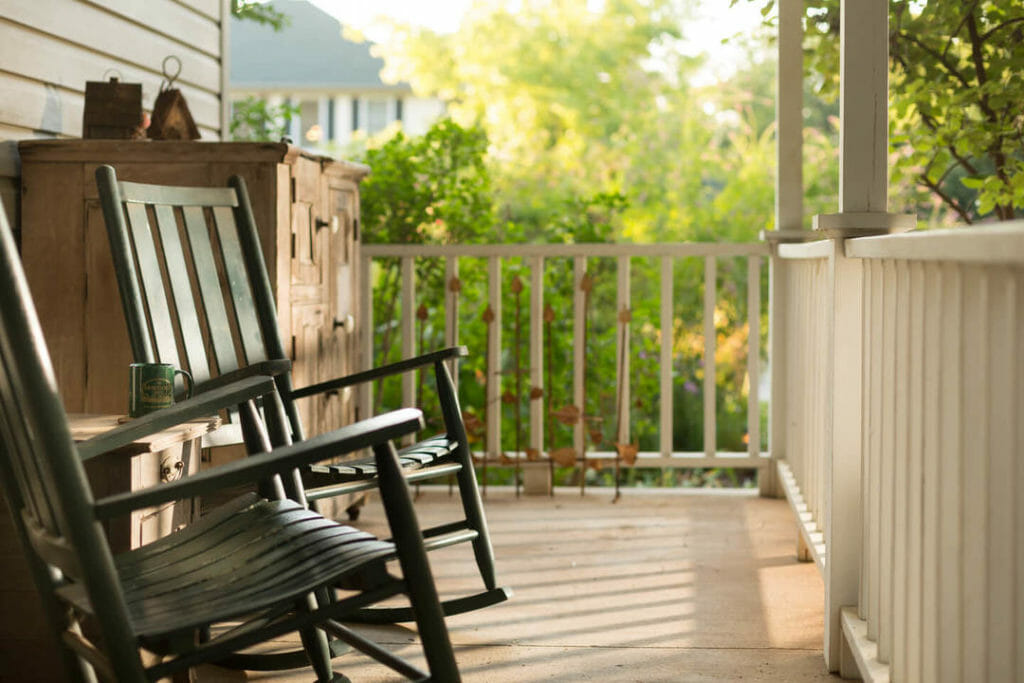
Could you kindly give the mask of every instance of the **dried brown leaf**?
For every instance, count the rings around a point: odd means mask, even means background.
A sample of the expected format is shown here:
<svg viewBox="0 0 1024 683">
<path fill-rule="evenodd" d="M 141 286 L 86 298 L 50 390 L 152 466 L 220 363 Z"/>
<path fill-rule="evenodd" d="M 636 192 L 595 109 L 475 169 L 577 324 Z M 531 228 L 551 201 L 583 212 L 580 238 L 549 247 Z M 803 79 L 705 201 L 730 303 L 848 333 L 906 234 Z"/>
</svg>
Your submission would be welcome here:
<svg viewBox="0 0 1024 683">
<path fill-rule="evenodd" d="M 634 465 L 637 459 L 638 449 L 638 444 L 624 444 L 616 443 L 615 446 L 619 455 L 627 465 Z"/>
<path fill-rule="evenodd" d="M 548 323 L 552 322 L 556 319 L 556 315 L 554 309 L 549 305 L 551 304 L 546 304 L 543 314 L 543 320 Z"/>
<path fill-rule="evenodd" d="M 603 433 L 600 429 L 592 429 L 589 433 L 591 440 L 595 445 L 599 445 L 604 440 Z"/>
<path fill-rule="evenodd" d="M 536 461 L 540 459 L 542 454 L 540 450 L 533 448 L 527 448 L 525 451 L 526 457 L 528 461 Z"/>
<path fill-rule="evenodd" d="M 523 283 L 520 277 L 518 275 L 513 277 L 510 287 L 511 291 L 515 294 L 519 294 L 523 289 Z"/>
<path fill-rule="evenodd" d="M 551 415 L 564 424 L 569 425 L 574 425 L 578 423 L 580 419 L 580 408 L 574 405 L 568 405 L 553 411 L 552 410 Z"/>
<path fill-rule="evenodd" d="M 550 456 L 553 461 L 560 466 L 567 467 L 576 466 L 577 457 L 576 450 L 571 447 L 563 447 L 551 451 Z"/>
<path fill-rule="evenodd" d="M 539 387 L 532 387 L 529 396 L 531 400 L 535 400 L 543 397 L 544 393 L 543 389 Z"/>
<path fill-rule="evenodd" d="M 514 394 L 510 391 L 505 391 L 501 397 L 501 401 L 506 404 L 513 404 L 516 402 L 516 398 Z"/>
<path fill-rule="evenodd" d="M 428 309 L 425 304 L 421 304 L 418 308 L 416 312 L 416 317 L 420 320 L 426 320 L 428 317 Z"/>
<path fill-rule="evenodd" d="M 448 287 L 449 291 L 456 293 L 461 292 L 461 280 L 457 277 L 453 277 L 449 280 Z"/>
<path fill-rule="evenodd" d="M 482 320 L 486 323 L 491 323 L 495 320 L 495 316 L 494 312 L 490 306 L 487 306 L 482 315 Z"/>
<path fill-rule="evenodd" d="M 627 307 L 623 307 L 618 316 L 619 322 L 624 323 L 629 323 L 632 317 L 631 310 Z"/>
<path fill-rule="evenodd" d="M 593 288 L 594 283 L 592 275 L 589 273 L 585 273 L 582 277 L 580 283 L 580 287 L 581 291 L 587 292 L 591 292 Z"/>
</svg>

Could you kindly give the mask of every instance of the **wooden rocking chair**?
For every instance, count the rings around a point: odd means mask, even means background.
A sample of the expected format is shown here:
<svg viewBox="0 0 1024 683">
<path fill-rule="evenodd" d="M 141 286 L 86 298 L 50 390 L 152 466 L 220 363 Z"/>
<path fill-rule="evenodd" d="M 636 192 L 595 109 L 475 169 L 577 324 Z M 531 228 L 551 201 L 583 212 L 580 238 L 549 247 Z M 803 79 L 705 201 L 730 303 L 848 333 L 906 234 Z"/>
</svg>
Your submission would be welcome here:
<svg viewBox="0 0 1024 683">
<path fill-rule="evenodd" d="M 72 680 L 151 681 L 291 632 L 298 632 L 320 682 L 349 680 L 331 671 L 327 632 L 412 679 L 448 682 L 460 680 L 411 500 L 391 440 L 420 429 L 423 420 L 418 410 L 402 409 L 273 452 L 252 400 L 259 395 L 273 396 L 276 384 L 268 377 L 254 376 L 210 390 L 186 401 L 135 420 L 77 446 L 73 442 L 36 315 L 4 213 L 0 209 L 0 481 Z M 101 525 L 102 521 L 138 509 L 289 473 L 293 468 L 364 448 L 373 448 L 381 493 L 394 541 L 386 542 L 324 518 L 280 494 L 270 501 L 251 493 L 217 509 L 190 526 L 150 544 L 122 554 L 113 554 Z M 163 485 L 93 500 L 82 462 L 182 421 L 215 412 L 224 405 L 237 405 L 250 443 L 262 443 L 266 452 Z M 363 607 L 399 593 L 406 593 L 411 601 L 429 670 L 424 672 L 339 623 Z M 312 597 L 346 580 L 359 589 L 330 601 Z M 397 556 L 404 579 L 398 580 L 384 572 L 384 561 Z"/>
<path fill-rule="evenodd" d="M 398 457 L 408 482 L 455 475 L 462 507 L 463 519 L 423 530 L 427 551 L 470 541 L 484 588 L 477 593 L 441 601 L 447 616 L 502 602 L 511 595 L 511 590 L 497 585 L 493 552 L 457 395 L 446 362 L 466 354 L 464 347 L 455 347 L 306 387 L 294 388 L 276 313 L 274 298 L 243 178 L 232 177 L 227 188 L 174 187 L 117 181 L 113 167 L 100 166 L 96 177 L 135 361 L 165 362 L 189 369 L 199 389 L 207 382 L 219 383 L 253 372 L 274 374 L 286 416 L 283 427 L 270 433 L 275 445 L 301 441 L 306 437 L 294 401 L 397 374 L 433 367 L 446 432 L 401 450 Z M 303 503 L 376 488 L 377 464 L 367 458 L 305 468 L 288 493 Z M 389 623 L 412 620 L 413 612 L 405 607 L 367 609 L 360 618 L 368 622 Z"/>
</svg>

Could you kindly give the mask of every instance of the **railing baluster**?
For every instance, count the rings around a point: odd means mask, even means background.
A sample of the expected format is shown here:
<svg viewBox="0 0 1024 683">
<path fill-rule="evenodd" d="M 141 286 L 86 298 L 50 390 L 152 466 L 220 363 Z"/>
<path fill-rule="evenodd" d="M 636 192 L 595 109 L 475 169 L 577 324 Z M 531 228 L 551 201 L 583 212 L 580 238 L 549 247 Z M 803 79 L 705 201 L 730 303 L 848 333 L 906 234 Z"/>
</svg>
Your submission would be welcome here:
<svg viewBox="0 0 1024 683">
<path fill-rule="evenodd" d="M 660 453 L 664 457 L 670 457 L 673 451 L 673 413 L 674 389 L 673 385 L 674 303 L 674 258 L 665 255 L 661 260 L 661 274 L 660 278 L 661 290 L 660 325 L 661 340 L 660 349 L 660 405 L 659 428 Z"/>
<path fill-rule="evenodd" d="M 963 469 L 963 518 L 965 533 L 962 559 L 963 589 L 965 597 L 963 618 L 964 648 L 966 653 L 983 653 L 987 638 L 986 599 L 988 587 L 986 559 L 989 536 L 987 505 L 988 456 L 990 445 L 988 398 L 986 382 L 989 371 L 989 359 L 986 339 L 989 321 L 989 303 L 988 278 L 974 267 L 966 267 L 964 275 L 964 341 L 963 388 L 965 401 L 963 414 L 964 442 L 976 456 Z M 967 657 L 961 666 L 964 679 L 990 680 L 986 672 L 987 662 Z"/>
<path fill-rule="evenodd" d="M 748 282 L 747 292 L 748 314 L 748 352 L 747 356 L 748 396 L 747 430 L 748 438 L 748 456 L 753 457 L 760 457 L 761 451 L 759 384 L 760 362 L 760 354 L 761 268 L 760 256 L 748 256 Z"/>
<path fill-rule="evenodd" d="M 906 498 L 908 502 L 908 527 L 906 593 L 906 659 L 905 672 L 906 680 L 923 680 L 921 674 L 923 626 L 922 622 L 923 548 L 924 524 L 922 509 L 924 501 L 922 435 L 924 416 L 923 380 L 924 352 L 924 265 L 913 261 L 909 266 L 909 328 L 908 351 L 910 365 L 909 372 L 907 463 L 909 493 Z"/>
<path fill-rule="evenodd" d="M 870 487 L 869 522 L 871 530 L 869 536 L 872 555 L 869 578 L 871 600 L 867 633 L 870 640 L 877 642 L 879 637 L 881 581 L 881 577 L 882 496 L 883 461 L 882 457 L 883 401 L 882 397 L 885 390 L 884 365 L 884 355 L 885 351 L 883 313 L 884 291 L 884 275 L 881 261 L 871 260 L 872 293 L 871 306 L 872 390 L 870 411 L 872 428 L 870 439 Z"/>
<path fill-rule="evenodd" d="M 574 259 L 574 295 L 573 308 L 574 312 L 573 339 L 573 402 L 579 408 L 580 418 L 574 426 L 573 433 L 573 444 L 577 457 L 581 463 L 586 447 L 586 424 L 584 417 L 586 410 L 585 401 L 586 323 L 586 304 L 587 294 L 582 287 L 582 283 L 587 273 L 587 257 L 577 255 Z M 585 478 L 581 472 L 581 481 Z"/>
<path fill-rule="evenodd" d="M 358 274 L 360 290 L 358 294 L 360 298 L 360 308 L 357 320 L 361 332 L 359 340 L 360 345 L 357 369 L 362 370 L 368 370 L 374 366 L 374 358 L 373 353 L 374 339 L 373 292 L 371 285 L 372 279 L 372 260 L 370 256 L 364 254 L 361 258 L 361 266 Z M 364 419 L 373 415 L 373 409 L 372 382 L 364 382 L 357 387 L 357 408 L 356 419 Z"/>
<path fill-rule="evenodd" d="M 531 260 L 529 367 L 530 372 L 529 403 L 530 426 L 529 447 L 539 454 L 543 452 L 544 436 L 544 401 L 542 396 L 534 396 L 534 389 L 541 389 L 546 392 L 551 389 L 544 386 L 543 377 L 544 362 L 543 357 L 544 332 L 543 317 L 544 257 L 535 255 Z"/>
<path fill-rule="evenodd" d="M 908 262 L 900 260 L 895 262 L 896 329 L 895 334 L 895 373 L 892 379 L 895 385 L 893 452 L 895 459 L 895 478 L 893 484 L 893 551 L 892 591 L 891 595 L 893 615 L 892 644 L 890 666 L 893 680 L 905 680 L 907 650 L 908 602 L 908 507 L 906 503 L 909 493 L 908 470 L 908 446 L 910 361 L 909 344 L 910 315 L 909 306 L 909 277 Z"/>
<path fill-rule="evenodd" d="M 631 325 L 628 318 L 631 314 L 630 260 L 629 256 L 620 256 L 617 260 L 617 302 L 616 307 L 620 314 L 618 325 L 621 332 L 617 337 L 616 385 L 621 393 L 618 402 L 619 413 L 617 417 L 618 432 L 615 436 L 617 443 L 626 444 L 630 442 L 630 428 L 631 378 L 630 335 Z"/>
<path fill-rule="evenodd" d="M 859 592 L 858 599 L 858 617 L 866 623 L 870 617 L 871 593 L 869 574 L 871 565 L 872 541 L 870 524 L 871 514 L 871 482 L 870 438 L 872 433 L 871 411 L 874 359 L 872 343 L 873 321 L 872 295 L 873 261 L 866 261 L 864 265 L 863 292 L 863 324 L 861 330 L 862 344 L 861 447 L 861 475 L 862 545 Z"/>
<path fill-rule="evenodd" d="M 416 313 L 415 294 L 415 276 L 414 259 L 410 257 L 402 257 L 400 269 L 401 291 L 401 358 L 411 358 L 416 354 L 415 341 L 415 317 Z M 401 384 L 402 390 L 402 407 L 415 407 L 415 399 L 416 373 L 411 372 L 402 374 Z"/>
<path fill-rule="evenodd" d="M 1024 362 L 1017 353 L 1014 357 L 1015 367 L 1015 394 L 1013 403 L 1014 409 L 1016 433 L 1015 458 L 1015 533 L 1012 539 L 1016 551 L 1015 560 L 1017 587 L 1015 593 L 1016 603 L 1015 607 L 1016 681 L 1024 680 L 1024 590 L 1021 586 L 1021 579 L 1024 572 L 1024 492 L 1024 456 L 1024 420 L 1018 418 L 1024 413 Z M 1013 349 L 1020 349 L 1024 343 L 1024 269 L 1018 268 L 1015 272 L 1015 298 L 1017 306 L 1014 318 L 1016 324 L 1009 339 Z"/>
<path fill-rule="evenodd" d="M 501 261 L 499 257 L 489 257 L 488 262 L 488 282 L 489 304 L 494 320 L 489 323 L 490 333 L 488 339 L 487 362 L 486 428 L 487 440 L 485 457 L 501 458 L 501 404 L 500 400 L 502 379 L 501 368 L 502 293 L 501 270 Z"/>
<path fill-rule="evenodd" d="M 880 567 L 879 616 L 878 659 L 884 663 L 889 664 L 892 650 L 893 600 L 893 551 L 894 489 L 896 462 L 895 428 L 894 424 L 896 395 L 895 376 L 896 298 L 895 263 L 889 259 L 882 262 L 883 276 L 883 380 L 885 384 L 882 396 L 882 466 Z"/>
<path fill-rule="evenodd" d="M 714 318 L 717 291 L 717 262 L 715 256 L 706 256 L 705 260 L 704 311 L 704 358 L 703 404 L 704 410 L 703 430 L 704 438 L 704 452 L 706 457 L 713 458 L 716 454 L 716 368 L 715 360 L 716 336 Z"/>
<path fill-rule="evenodd" d="M 457 285 L 459 272 L 458 257 L 453 255 L 445 258 L 445 278 L 444 282 L 445 292 L 445 346 L 456 346 L 459 342 L 459 305 L 461 290 L 461 285 Z M 452 359 L 449 366 L 449 371 L 457 391 L 459 379 L 457 368 L 458 359 Z"/>
<path fill-rule="evenodd" d="M 941 682 L 961 681 L 962 641 L 961 629 L 962 613 L 962 584 L 960 559 L 964 545 L 964 528 L 961 510 L 963 494 L 961 465 L 963 401 L 961 369 L 963 361 L 963 270 L 958 264 L 943 264 L 942 269 L 942 333 L 940 337 L 942 377 L 940 416 L 941 434 L 939 441 L 941 455 L 939 471 L 943 472 L 940 504 L 941 516 L 940 555 L 943 559 L 939 566 L 940 595 L 944 597 L 939 603 L 939 645 Z"/>
<path fill-rule="evenodd" d="M 1014 606 L 1011 598 L 1015 590 L 1013 534 L 1014 530 L 1014 511 L 1010 501 L 1014 501 L 1014 430 L 1018 415 L 1013 412 L 1014 402 L 1013 370 L 1019 347 L 1012 345 L 1016 310 L 1014 277 L 1009 270 L 997 269 L 986 272 L 989 279 L 989 325 L 986 329 L 987 354 L 989 358 L 988 395 L 990 441 L 988 482 L 986 499 L 988 508 L 989 530 L 987 561 L 988 579 L 988 680 L 1013 680 L 1015 652 Z"/>
<path fill-rule="evenodd" d="M 941 481 L 947 474 L 942 471 L 939 459 L 940 448 L 939 439 L 941 430 L 939 416 L 942 368 L 940 361 L 942 283 L 940 267 L 930 263 L 925 265 L 923 288 L 924 295 L 924 325 L 922 349 L 924 354 L 923 385 L 924 417 L 922 450 L 923 460 L 922 464 L 924 488 L 922 513 L 924 527 L 922 545 L 923 563 L 922 590 L 922 658 L 921 681 L 939 681 L 939 653 L 937 648 L 939 625 L 939 605 L 943 598 L 939 591 L 939 567 L 943 560 L 939 550 L 941 513 L 940 494 Z"/>
</svg>

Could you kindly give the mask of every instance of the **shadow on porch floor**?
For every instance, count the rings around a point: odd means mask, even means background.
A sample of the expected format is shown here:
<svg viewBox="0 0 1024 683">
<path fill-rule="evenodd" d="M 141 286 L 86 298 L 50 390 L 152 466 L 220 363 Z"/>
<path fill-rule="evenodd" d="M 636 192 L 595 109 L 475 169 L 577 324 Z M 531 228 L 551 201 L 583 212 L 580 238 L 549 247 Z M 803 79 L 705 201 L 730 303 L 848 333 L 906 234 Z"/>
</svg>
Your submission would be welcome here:
<svg viewBox="0 0 1024 683">
<path fill-rule="evenodd" d="M 611 494 L 598 489 L 581 498 L 575 490 L 559 490 L 554 497 L 514 497 L 510 491 L 490 489 L 486 506 L 498 561 L 499 581 L 516 593 L 510 602 L 448 619 L 463 678 L 468 681 L 791 681 L 835 680 L 826 673 L 822 653 L 822 582 L 813 563 L 798 563 L 795 558 L 795 526 L 786 501 L 757 498 L 755 493 L 661 493 L 627 490 L 619 503 L 611 504 Z M 476 587 L 469 547 L 458 546 L 430 554 L 443 596 L 469 592 Z M 358 682 L 401 680 L 388 670 L 358 654 L 335 659 L 335 669 Z M 458 502 L 434 488 L 421 493 L 417 509 L 423 521 L 443 521 Z M 408 627 L 374 628 L 374 635 L 390 647 L 412 654 L 419 650 Z M 249 680 L 308 683 L 313 676 L 309 670 L 249 675 Z M 383 511 L 371 502 L 358 525 L 378 533 L 383 532 Z M 245 676 L 208 666 L 198 671 L 198 681 L 238 681 Z"/>
</svg>

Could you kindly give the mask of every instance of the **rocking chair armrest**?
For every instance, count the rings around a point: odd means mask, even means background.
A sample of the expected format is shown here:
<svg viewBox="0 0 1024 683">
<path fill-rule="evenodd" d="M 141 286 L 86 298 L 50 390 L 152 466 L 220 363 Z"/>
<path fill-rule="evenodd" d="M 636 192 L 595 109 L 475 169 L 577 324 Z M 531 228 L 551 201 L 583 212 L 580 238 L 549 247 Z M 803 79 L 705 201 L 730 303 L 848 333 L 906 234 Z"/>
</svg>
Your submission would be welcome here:
<svg viewBox="0 0 1024 683">
<path fill-rule="evenodd" d="M 464 346 L 454 346 L 381 366 L 341 377 L 296 389 L 292 391 L 290 397 L 294 399 L 303 398 L 331 391 L 372 381 L 386 377 L 411 371 L 426 366 L 432 365 L 441 361 L 468 356 L 468 349 Z"/>
<path fill-rule="evenodd" d="M 78 444 L 78 452 L 81 459 L 85 461 L 187 421 L 212 415 L 219 411 L 272 392 L 277 388 L 272 377 L 261 375 L 242 379 L 233 383 L 203 392 L 194 397 L 127 422 L 113 429 Z"/>
<path fill-rule="evenodd" d="M 205 381 L 197 385 L 197 393 L 204 393 L 246 378 L 260 375 L 265 376 L 276 377 L 290 372 L 292 368 L 292 362 L 288 359 L 275 359 L 258 362 L 220 375 L 214 378 Z"/>
<path fill-rule="evenodd" d="M 184 478 L 135 491 L 115 494 L 96 500 L 94 507 L 96 518 L 102 520 L 164 503 L 207 494 L 221 489 L 264 480 L 292 469 L 377 445 L 417 431 L 423 427 L 422 413 L 418 409 L 404 408 L 370 418 L 322 435 L 268 452 L 255 454 Z"/>
</svg>

